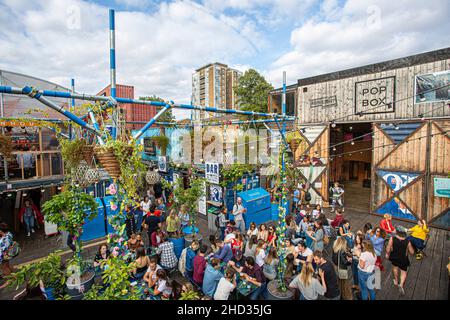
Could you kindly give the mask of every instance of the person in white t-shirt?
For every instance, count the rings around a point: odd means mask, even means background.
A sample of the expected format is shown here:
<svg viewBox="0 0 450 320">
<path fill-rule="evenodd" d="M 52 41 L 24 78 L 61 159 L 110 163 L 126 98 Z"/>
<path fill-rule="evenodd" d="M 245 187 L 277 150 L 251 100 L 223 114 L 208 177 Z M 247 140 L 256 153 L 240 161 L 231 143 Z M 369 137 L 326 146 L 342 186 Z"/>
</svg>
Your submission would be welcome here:
<svg viewBox="0 0 450 320">
<path fill-rule="evenodd" d="M 257 247 L 255 251 L 255 261 L 258 266 L 263 267 L 265 258 L 266 256 L 265 250 L 267 246 L 266 242 L 262 240 L 259 240 Z"/>
<path fill-rule="evenodd" d="M 149 288 L 153 288 L 154 287 L 156 283 L 157 277 L 156 275 L 158 270 L 163 269 L 157 263 L 157 257 L 153 256 L 149 258 L 149 266 L 143 278 L 143 280 L 147 283 Z"/>
<path fill-rule="evenodd" d="M 361 293 L 362 300 L 367 300 L 369 295 L 371 300 L 375 300 L 375 290 L 374 285 L 375 265 L 377 257 L 374 250 L 372 243 L 367 240 L 363 240 L 362 252 L 359 258 L 358 271 L 358 277 Z"/>
<path fill-rule="evenodd" d="M 152 203 L 149 198 L 148 196 L 145 196 L 143 200 L 144 201 L 141 201 L 140 205 L 143 212 L 143 216 L 146 216 L 150 209 L 151 203 Z"/>
<path fill-rule="evenodd" d="M 231 293 L 236 287 L 236 275 L 233 269 L 229 268 L 227 268 L 225 272 L 225 276 L 220 279 L 215 292 L 214 295 L 214 300 L 228 300 L 229 296 Z"/>
<path fill-rule="evenodd" d="M 169 282 L 166 271 L 163 269 L 161 269 L 156 272 L 156 275 L 157 279 L 154 291 L 154 296 L 162 295 L 160 296 L 167 299 L 171 296 L 172 292 L 172 289 Z"/>
<path fill-rule="evenodd" d="M 313 259 L 313 251 L 309 248 L 307 247 L 305 242 L 304 241 L 300 241 L 295 248 L 295 252 L 294 254 L 295 260 L 294 264 L 301 267 L 298 269 L 302 269 L 302 266 L 306 264 L 307 263 L 312 263 Z"/>
</svg>

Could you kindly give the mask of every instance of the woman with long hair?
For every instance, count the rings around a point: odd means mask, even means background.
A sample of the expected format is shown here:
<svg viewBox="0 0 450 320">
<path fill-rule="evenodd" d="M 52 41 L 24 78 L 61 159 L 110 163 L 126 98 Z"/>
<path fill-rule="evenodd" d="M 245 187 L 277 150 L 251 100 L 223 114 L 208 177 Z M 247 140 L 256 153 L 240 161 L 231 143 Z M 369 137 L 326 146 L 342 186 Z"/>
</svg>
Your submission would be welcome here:
<svg viewBox="0 0 450 320">
<path fill-rule="evenodd" d="M 368 282 L 372 280 L 373 276 L 375 273 L 376 255 L 372 244 L 369 240 L 364 240 L 362 247 L 362 252 L 359 258 L 358 271 L 359 283 L 361 290 L 361 294 L 362 300 L 368 300 L 369 295 L 371 300 L 375 300 L 375 290 L 372 285 L 368 286 Z"/>
<path fill-rule="evenodd" d="M 290 253 L 286 255 L 286 268 L 284 276 L 284 279 L 289 282 L 294 276 L 297 272 L 297 268 L 295 264 L 295 258 L 293 254 Z"/>
<path fill-rule="evenodd" d="M 313 251 L 318 251 L 322 252 L 324 248 L 324 242 L 323 240 L 325 235 L 321 221 L 315 220 L 314 225 L 316 230 L 314 231 L 309 231 L 308 236 L 312 239 L 313 243 Z"/>
<path fill-rule="evenodd" d="M 247 257 L 251 257 L 255 258 L 255 253 L 258 242 L 258 238 L 256 235 L 252 235 L 245 245 L 244 256 Z"/>
<path fill-rule="evenodd" d="M 264 264 L 264 260 L 266 256 L 265 249 L 267 246 L 266 242 L 262 240 L 259 240 L 255 252 L 255 261 L 261 268 Z"/>
<path fill-rule="evenodd" d="M 268 233 L 267 242 L 270 247 L 276 247 L 276 242 L 277 236 L 275 231 L 275 227 L 274 226 L 270 226 L 268 229 Z"/>
<path fill-rule="evenodd" d="M 257 226 L 255 222 L 251 222 L 249 228 L 246 233 L 246 235 L 248 239 L 252 237 L 253 235 L 257 235 L 258 233 L 258 231 Z"/>
<path fill-rule="evenodd" d="M 177 216 L 176 211 L 175 209 L 171 209 L 169 215 L 166 220 L 166 230 L 169 236 L 172 237 L 178 235 L 179 232 L 181 227 L 181 222 L 179 217 Z"/>
<path fill-rule="evenodd" d="M 272 247 L 269 251 L 268 255 L 267 256 L 264 261 L 263 270 L 264 275 L 268 280 L 272 280 L 276 278 L 277 274 L 277 267 L 279 263 L 279 260 L 276 248 Z"/>
<path fill-rule="evenodd" d="M 332 260 L 335 265 L 337 269 L 338 282 L 341 293 L 342 300 L 353 300 L 353 297 L 351 289 L 348 268 L 352 262 L 351 254 L 348 249 L 347 242 L 343 237 L 338 237 L 335 241 L 333 245 Z"/>
<path fill-rule="evenodd" d="M 166 272 L 164 269 L 159 269 L 156 273 L 156 283 L 153 295 L 156 296 L 160 296 L 163 298 L 169 299 L 172 293 L 172 287 Z"/>
<path fill-rule="evenodd" d="M 136 258 L 134 262 L 133 277 L 136 279 L 142 279 L 148 269 L 150 263 L 149 258 L 146 254 L 145 250 L 143 247 L 139 247 L 136 251 Z"/>
<path fill-rule="evenodd" d="M 358 231 L 356 234 L 354 242 L 354 246 L 351 250 L 352 254 L 352 274 L 353 282 L 352 289 L 359 290 L 358 272 L 359 258 L 362 252 L 362 247 L 364 239 L 364 235 L 362 231 Z"/>
<path fill-rule="evenodd" d="M 300 293 L 299 300 L 317 300 L 319 295 L 324 295 L 326 291 L 326 285 L 323 272 L 319 273 L 319 280 L 313 277 L 314 273 L 314 269 L 311 263 L 306 263 L 302 269 L 301 273 L 296 277 L 294 279 L 289 285 L 290 289 L 291 288 L 299 289 Z"/>
<path fill-rule="evenodd" d="M 9 257 L 7 255 L 8 250 L 13 243 L 13 238 L 12 234 L 9 230 L 8 225 L 4 223 L 0 223 L 0 261 L 2 269 L 2 274 L 5 276 L 11 274 L 13 271 L 10 265 Z"/>
<path fill-rule="evenodd" d="M 258 229 L 258 236 L 257 234 L 258 240 L 260 240 L 267 241 L 268 235 L 267 227 L 264 223 L 260 225 Z"/>
</svg>

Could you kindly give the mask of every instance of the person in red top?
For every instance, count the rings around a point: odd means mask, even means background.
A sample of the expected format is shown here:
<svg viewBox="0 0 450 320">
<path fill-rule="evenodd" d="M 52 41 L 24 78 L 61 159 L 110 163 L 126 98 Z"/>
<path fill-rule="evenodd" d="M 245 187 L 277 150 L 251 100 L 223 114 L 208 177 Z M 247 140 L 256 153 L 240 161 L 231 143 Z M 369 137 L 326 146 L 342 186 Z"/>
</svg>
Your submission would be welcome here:
<svg viewBox="0 0 450 320">
<path fill-rule="evenodd" d="M 276 229 L 272 226 L 271 225 L 268 229 L 268 234 L 267 243 L 272 247 L 276 247 L 276 242 L 277 236 L 275 230 Z"/>
<path fill-rule="evenodd" d="M 160 247 L 158 246 L 162 243 L 162 239 L 164 235 L 161 229 L 161 228 L 158 227 L 151 235 L 151 243 L 152 247 Z"/>
<path fill-rule="evenodd" d="M 395 229 L 392 223 L 392 216 L 389 214 L 384 214 L 384 220 L 383 218 L 380 222 L 380 228 L 386 232 L 386 234 L 390 235 L 395 234 Z"/>
<path fill-rule="evenodd" d="M 40 211 L 38 209 L 31 201 L 32 200 L 27 199 L 24 203 L 24 206 L 20 209 L 18 217 L 20 222 L 26 225 L 28 233 L 28 237 L 30 232 L 30 231 L 35 232 L 33 228 L 36 223 L 37 228 L 38 227 L 44 223 L 44 218 Z M 27 221 L 31 219 L 34 221 L 32 223 L 28 223 L 29 222 Z"/>
<path fill-rule="evenodd" d="M 344 216 L 343 216 L 341 208 L 336 210 L 336 215 L 334 219 L 334 220 L 331 221 L 330 224 L 333 228 L 335 228 L 339 227 L 342 223 L 343 219 L 344 221 Z"/>
<path fill-rule="evenodd" d="M 146 216 L 153 216 L 160 217 L 161 215 L 161 210 L 157 210 L 155 205 L 151 205 L 149 211 Z"/>
<path fill-rule="evenodd" d="M 204 244 L 200 246 L 199 253 L 194 257 L 193 262 L 193 279 L 196 284 L 201 287 L 203 282 L 204 273 L 206 266 L 207 262 L 205 258 L 205 255 L 207 251 L 208 247 Z"/>
</svg>

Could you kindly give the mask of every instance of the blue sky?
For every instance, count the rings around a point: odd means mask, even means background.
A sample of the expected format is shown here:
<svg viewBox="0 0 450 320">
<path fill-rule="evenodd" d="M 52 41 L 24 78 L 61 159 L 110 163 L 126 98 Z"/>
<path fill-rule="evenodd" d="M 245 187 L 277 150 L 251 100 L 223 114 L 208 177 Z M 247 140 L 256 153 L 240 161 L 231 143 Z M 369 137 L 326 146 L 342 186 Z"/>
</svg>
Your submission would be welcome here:
<svg viewBox="0 0 450 320">
<path fill-rule="evenodd" d="M 162 1 L 136 0 L 85 1 L 81 0 L 0 0 L 0 69 L 15 71 L 47 79 L 68 86 L 72 76 L 76 79 L 78 92 L 95 93 L 108 84 L 109 75 L 108 8 L 116 8 L 117 82 L 135 86 L 136 96 L 153 94 L 180 102 L 189 102 L 191 91 L 191 75 L 196 68 L 211 62 L 219 61 L 244 71 L 251 67 L 257 69 L 276 87 L 281 85 L 282 71 L 286 69 L 289 83 L 293 83 L 299 78 L 330 72 L 446 47 L 450 45 L 450 2 L 446 0 L 276 0 L 184 0 Z"/>
</svg>

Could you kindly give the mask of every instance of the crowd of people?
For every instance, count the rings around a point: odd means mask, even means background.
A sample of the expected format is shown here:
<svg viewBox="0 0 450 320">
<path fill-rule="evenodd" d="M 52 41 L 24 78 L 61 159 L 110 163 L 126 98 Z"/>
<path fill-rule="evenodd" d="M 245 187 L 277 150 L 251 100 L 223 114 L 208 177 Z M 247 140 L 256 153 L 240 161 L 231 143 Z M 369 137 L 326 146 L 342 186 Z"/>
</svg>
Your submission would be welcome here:
<svg viewBox="0 0 450 320">
<path fill-rule="evenodd" d="M 332 219 L 327 218 L 321 206 L 302 202 L 300 196 L 285 219 L 286 229 L 285 240 L 281 242 L 274 223 L 263 223 L 245 222 L 246 209 L 239 197 L 230 212 L 225 209 L 218 215 L 216 223 L 219 231 L 201 242 L 194 239 L 180 254 L 176 254 L 173 239 L 184 235 L 184 228 L 189 225 L 190 218 L 186 206 L 181 206 L 178 211 L 171 207 L 165 197 L 151 189 L 137 206 L 126 205 L 126 228 L 129 239 L 127 244 L 132 253 L 133 270 L 130 275 L 132 282 L 142 282 L 155 299 L 179 299 L 182 293 L 197 292 L 205 299 L 225 300 L 235 296 L 239 282 L 244 282 L 252 288 L 244 296 L 249 299 L 268 299 L 269 293 L 266 284 L 280 276 L 279 267 L 282 262 L 285 266 L 282 276 L 287 286 L 293 290 L 298 298 L 305 300 L 328 299 L 333 300 L 376 299 L 376 290 L 380 288 L 380 274 L 383 270 L 383 263 L 392 263 L 393 282 L 401 294 L 405 294 L 404 289 L 409 263 L 409 254 L 416 255 L 417 260 L 423 258 L 423 251 L 429 231 L 426 221 L 418 221 L 417 225 L 408 230 L 399 226 L 394 228 L 391 215 L 385 215 L 377 227 L 367 223 L 363 229 L 354 231 L 350 221 L 344 216 L 342 200 L 334 202 Z M 9 264 L 4 257 L 13 236 L 3 224 L 0 233 L 0 258 L 4 274 L 9 272 Z M 103 260 L 107 260 L 111 253 L 107 245 L 102 243 L 94 260 L 94 266 L 101 269 Z M 280 249 L 284 249 L 283 260 L 279 257 Z"/>
</svg>

